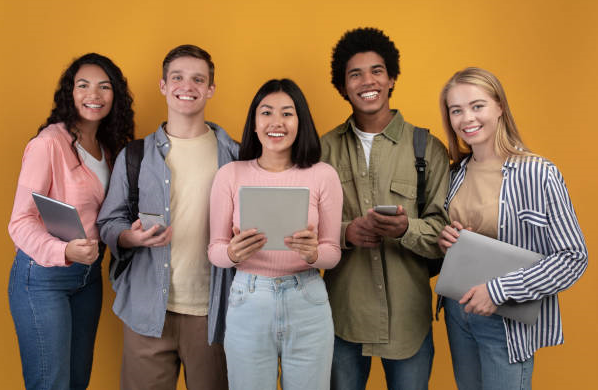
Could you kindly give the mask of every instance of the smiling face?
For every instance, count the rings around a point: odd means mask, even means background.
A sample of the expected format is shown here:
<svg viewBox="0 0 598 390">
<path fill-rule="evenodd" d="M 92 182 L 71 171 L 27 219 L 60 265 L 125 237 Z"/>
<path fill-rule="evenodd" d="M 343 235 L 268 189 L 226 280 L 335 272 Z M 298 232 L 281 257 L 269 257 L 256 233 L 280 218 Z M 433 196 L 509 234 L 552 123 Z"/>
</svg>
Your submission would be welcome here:
<svg viewBox="0 0 598 390">
<path fill-rule="evenodd" d="M 286 92 L 276 92 L 265 96 L 258 105 L 255 116 L 255 130 L 262 147 L 262 156 L 275 154 L 288 156 L 290 162 L 292 146 L 296 138 L 299 124 L 295 106 L 291 97 Z"/>
<path fill-rule="evenodd" d="M 99 124 L 100 121 L 110 113 L 112 106 L 114 96 L 111 82 L 109 78 L 102 68 L 96 65 L 86 64 L 81 66 L 75 75 L 74 79 L 73 98 L 75 107 L 79 115 L 79 121 L 95 122 Z"/>
<path fill-rule="evenodd" d="M 389 91 L 394 85 L 395 80 L 389 78 L 384 59 L 374 51 L 355 54 L 347 63 L 345 75 L 345 93 L 351 103 L 355 114 L 372 114 L 383 113 L 385 116 L 389 110 Z"/>
<path fill-rule="evenodd" d="M 174 115 L 192 116 L 203 115 L 203 111 L 206 103 L 213 95 L 215 88 L 214 84 L 209 85 L 209 67 L 205 60 L 192 57 L 180 57 L 173 60 L 169 65 L 166 77 L 166 80 L 160 80 L 160 92 L 165 95 L 169 111 L 169 116 Z"/>
<path fill-rule="evenodd" d="M 500 106 L 485 90 L 478 86 L 471 84 L 457 84 L 448 91 L 446 100 L 448 109 L 448 114 L 452 128 L 458 137 L 470 145 L 475 154 L 477 150 L 493 153 L 494 147 L 495 137 L 498 125 L 498 119 L 502 114 L 502 110 Z"/>
</svg>

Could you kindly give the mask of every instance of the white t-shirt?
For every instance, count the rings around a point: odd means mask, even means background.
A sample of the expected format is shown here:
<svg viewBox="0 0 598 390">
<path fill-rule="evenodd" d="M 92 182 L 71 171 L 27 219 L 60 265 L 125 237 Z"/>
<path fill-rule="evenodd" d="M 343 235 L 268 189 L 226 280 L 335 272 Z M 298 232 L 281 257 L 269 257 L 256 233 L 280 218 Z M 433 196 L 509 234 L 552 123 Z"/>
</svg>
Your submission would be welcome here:
<svg viewBox="0 0 598 390">
<path fill-rule="evenodd" d="M 364 132 L 358 129 L 354 126 L 352 126 L 356 135 L 361 141 L 362 145 L 365 155 L 366 164 L 368 169 L 369 169 L 370 154 L 373 142 L 375 136 L 380 133 L 370 133 Z"/>
<path fill-rule="evenodd" d="M 76 146 L 80 156 L 81 160 L 91 171 L 95 173 L 105 190 L 107 189 L 109 182 L 110 176 L 110 172 L 108 164 L 106 160 L 103 148 L 100 148 L 102 155 L 101 160 L 98 160 L 94 157 L 86 150 L 81 146 L 79 142 L 76 142 Z"/>
</svg>

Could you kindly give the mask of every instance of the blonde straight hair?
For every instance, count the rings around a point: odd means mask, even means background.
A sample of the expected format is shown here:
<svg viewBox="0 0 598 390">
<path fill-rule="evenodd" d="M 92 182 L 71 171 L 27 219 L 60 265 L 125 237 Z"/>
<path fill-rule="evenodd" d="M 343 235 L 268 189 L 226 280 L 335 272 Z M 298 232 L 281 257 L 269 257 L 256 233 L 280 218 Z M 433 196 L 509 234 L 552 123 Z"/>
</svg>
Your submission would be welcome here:
<svg viewBox="0 0 598 390">
<path fill-rule="evenodd" d="M 457 136 L 451 125 L 447 102 L 447 95 L 451 88 L 459 84 L 468 84 L 477 86 L 484 90 L 490 97 L 498 103 L 502 110 L 502 114 L 498 120 L 494 146 L 497 154 L 505 158 L 512 157 L 535 156 L 531 151 L 525 147 L 517 129 L 515 122 L 510 110 L 503 87 L 498 79 L 491 73 L 483 69 L 475 67 L 469 67 L 454 74 L 443 87 L 440 96 L 440 108 L 444 130 L 448 140 L 450 158 L 455 163 L 459 163 L 462 159 L 473 152 L 469 146 Z"/>
</svg>

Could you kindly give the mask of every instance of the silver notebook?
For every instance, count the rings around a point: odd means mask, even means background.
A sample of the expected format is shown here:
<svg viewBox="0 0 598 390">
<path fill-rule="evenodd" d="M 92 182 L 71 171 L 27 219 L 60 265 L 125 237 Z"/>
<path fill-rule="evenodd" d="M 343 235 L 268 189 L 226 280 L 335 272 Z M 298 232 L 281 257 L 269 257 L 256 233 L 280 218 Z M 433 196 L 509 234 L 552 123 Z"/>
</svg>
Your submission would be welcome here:
<svg viewBox="0 0 598 390">
<path fill-rule="evenodd" d="M 487 282 L 492 279 L 522 268 L 530 268 L 545 256 L 495 239 L 462 229 L 459 233 L 459 239 L 447 251 L 435 288 L 436 293 L 458 301 L 471 287 Z M 541 300 L 535 300 L 518 303 L 509 300 L 498 307 L 496 314 L 530 325 L 536 324 L 541 305 Z"/>
<path fill-rule="evenodd" d="M 52 235 L 66 242 L 76 239 L 85 239 L 86 235 L 77 211 L 75 207 L 46 196 L 33 192 L 32 196 L 48 232 Z"/>
<path fill-rule="evenodd" d="M 240 227 L 241 231 L 253 228 L 257 228 L 260 233 L 264 233 L 268 240 L 262 250 L 290 250 L 284 243 L 284 238 L 290 236 L 294 233 L 307 228 L 309 199 L 309 187 L 260 187 L 242 186 L 239 190 L 240 216 Z"/>
</svg>

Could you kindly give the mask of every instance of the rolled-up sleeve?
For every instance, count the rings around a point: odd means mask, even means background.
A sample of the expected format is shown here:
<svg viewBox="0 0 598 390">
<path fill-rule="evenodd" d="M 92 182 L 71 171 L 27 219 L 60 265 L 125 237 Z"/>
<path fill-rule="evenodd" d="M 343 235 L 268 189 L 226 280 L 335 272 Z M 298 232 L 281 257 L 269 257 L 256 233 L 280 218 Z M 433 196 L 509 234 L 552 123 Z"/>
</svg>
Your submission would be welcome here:
<svg viewBox="0 0 598 390">
<path fill-rule="evenodd" d="M 422 213 L 418 218 L 409 218 L 409 223 L 408 228 L 403 236 L 397 240 L 402 246 L 421 256 L 429 258 L 437 258 L 442 256 L 437 240 L 438 235 L 445 225 L 449 223 L 449 219 L 444 206 L 449 184 L 449 164 L 448 155 L 445 147 L 435 138 L 430 136 L 428 139 L 429 145 L 426 152 L 427 172 L 425 193 L 426 203 Z"/>
<path fill-rule="evenodd" d="M 546 257 L 530 268 L 516 271 L 489 281 L 487 285 L 492 301 L 497 305 L 503 304 L 510 299 L 517 301 L 537 300 L 547 296 L 555 294 L 569 287 L 579 279 L 587 267 L 588 254 L 586 244 L 564 181 L 561 174 L 554 165 L 550 165 L 543 188 L 547 216 L 546 237 L 545 243 L 549 252 Z"/>
</svg>

